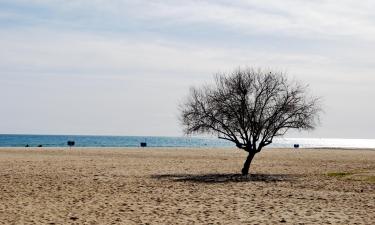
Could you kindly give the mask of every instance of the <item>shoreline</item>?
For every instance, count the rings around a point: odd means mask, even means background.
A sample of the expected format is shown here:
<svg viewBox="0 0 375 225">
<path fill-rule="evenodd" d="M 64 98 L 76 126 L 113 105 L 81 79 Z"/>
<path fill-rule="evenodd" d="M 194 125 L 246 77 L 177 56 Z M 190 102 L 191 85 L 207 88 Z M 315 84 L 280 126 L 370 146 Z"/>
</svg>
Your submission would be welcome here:
<svg viewBox="0 0 375 225">
<path fill-rule="evenodd" d="M 38 147 L 35 146 L 31 147 L 0 147 L 0 150 L 12 149 L 15 150 L 73 150 L 112 150 L 110 149 L 119 150 L 134 150 L 136 149 L 144 151 L 161 150 L 195 150 L 193 151 L 202 150 L 224 150 L 245 151 L 235 147 L 153 147 L 155 146 L 149 147 L 116 147 L 118 146 L 110 147 L 91 147 L 87 146 L 81 147 L 71 147 L 66 146 L 62 147 L 54 146 Z M 363 148 L 341 147 L 309 147 L 303 148 L 305 147 L 293 148 L 294 147 L 286 148 L 272 147 L 270 148 L 264 147 L 261 152 L 265 151 L 274 150 L 284 150 L 293 151 L 300 150 L 304 151 L 317 150 L 325 150 L 342 151 L 340 150 L 349 151 L 375 151 L 375 148 Z"/>
</svg>

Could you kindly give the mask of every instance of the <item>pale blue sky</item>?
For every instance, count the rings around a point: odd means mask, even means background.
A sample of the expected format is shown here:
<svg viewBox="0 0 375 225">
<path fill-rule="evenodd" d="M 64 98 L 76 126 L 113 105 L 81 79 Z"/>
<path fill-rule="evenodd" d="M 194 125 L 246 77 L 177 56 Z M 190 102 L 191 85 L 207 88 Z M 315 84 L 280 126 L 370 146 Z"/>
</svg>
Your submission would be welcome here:
<svg viewBox="0 0 375 225">
<path fill-rule="evenodd" d="M 210 82 L 215 72 L 229 71 L 240 66 L 266 67 L 287 72 L 290 76 L 309 84 L 313 93 L 323 97 L 325 111 L 321 119 L 321 126 L 309 133 L 291 133 L 293 137 L 375 138 L 375 120 L 374 116 L 375 80 L 375 1 L 335 0 L 322 1 L 297 0 L 249 1 L 240 0 L 228 1 L 173 1 L 79 0 L 0 0 L 0 133 L 148 135 L 177 136 L 182 134 L 177 118 L 178 114 L 177 105 L 188 92 L 189 86 Z"/>
</svg>

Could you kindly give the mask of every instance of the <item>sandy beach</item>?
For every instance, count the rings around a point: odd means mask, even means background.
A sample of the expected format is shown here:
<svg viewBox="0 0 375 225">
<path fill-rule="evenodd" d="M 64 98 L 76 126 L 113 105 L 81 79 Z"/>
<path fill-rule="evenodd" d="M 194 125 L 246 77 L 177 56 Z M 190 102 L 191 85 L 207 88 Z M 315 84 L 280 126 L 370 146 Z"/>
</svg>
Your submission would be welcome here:
<svg viewBox="0 0 375 225">
<path fill-rule="evenodd" d="M 0 148 L 0 224 L 375 224 L 375 150 L 322 150 L 266 149 L 256 156 L 250 169 L 252 175 L 247 178 L 239 175 L 246 153 L 234 149 L 190 149 L 136 148 L 132 149 L 102 148 L 69 149 L 65 148 Z"/>
</svg>

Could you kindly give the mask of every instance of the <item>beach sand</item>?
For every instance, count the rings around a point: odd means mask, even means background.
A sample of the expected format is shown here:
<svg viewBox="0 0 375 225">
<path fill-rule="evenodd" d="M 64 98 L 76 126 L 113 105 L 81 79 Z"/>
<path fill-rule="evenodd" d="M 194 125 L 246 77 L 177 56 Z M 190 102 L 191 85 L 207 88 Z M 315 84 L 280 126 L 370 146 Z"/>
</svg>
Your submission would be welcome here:
<svg viewBox="0 0 375 225">
<path fill-rule="evenodd" d="M 256 155 L 250 169 L 252 176 L 244 177 L 238 175 L 246 156 L 244 152 L 234 149 L 194 149 L 136 148 L 132 149 L 100 148 L 73 149 L 63 148 L 0 148 L 0 224 L 375 224 L 375 150 L 319 150 L 267 149 Z"/>
</svg>

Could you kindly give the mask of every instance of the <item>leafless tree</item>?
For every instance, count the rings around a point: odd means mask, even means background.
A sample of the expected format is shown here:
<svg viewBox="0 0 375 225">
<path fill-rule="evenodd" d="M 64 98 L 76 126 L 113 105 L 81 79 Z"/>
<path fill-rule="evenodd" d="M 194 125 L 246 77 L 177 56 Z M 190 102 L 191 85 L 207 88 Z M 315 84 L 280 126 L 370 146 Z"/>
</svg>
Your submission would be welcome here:
<svg viewBox="0 0 375 225">
<path fill-rule="evenodd" d="M 249 173 L 250 164 L 256 153 L 260 152 L 262 148 L 272 143 L 274 137 L 282 136 L 290 129 L 306 130 L 313 129 L 316 125 L 320 108 L 319 98 L 309 96 L 307 92 L 308 87 L 295 81 L 290 81 L 284 73 L 258 69 L 247 68 L 245 69 L 240 69 L 228 74 L 220 74 L 216 75 L 214 84 L 191 89 L 186 101 L 180 105 L 181 117 L 180 118 L 186 134 L 191 134 L 206 133 L 217 134 L 218 138 L 228 140 L 235 143 L 237 147 L 246 151 L 248 155 L 242 170 L 243 176 Z"/>
</svg>

